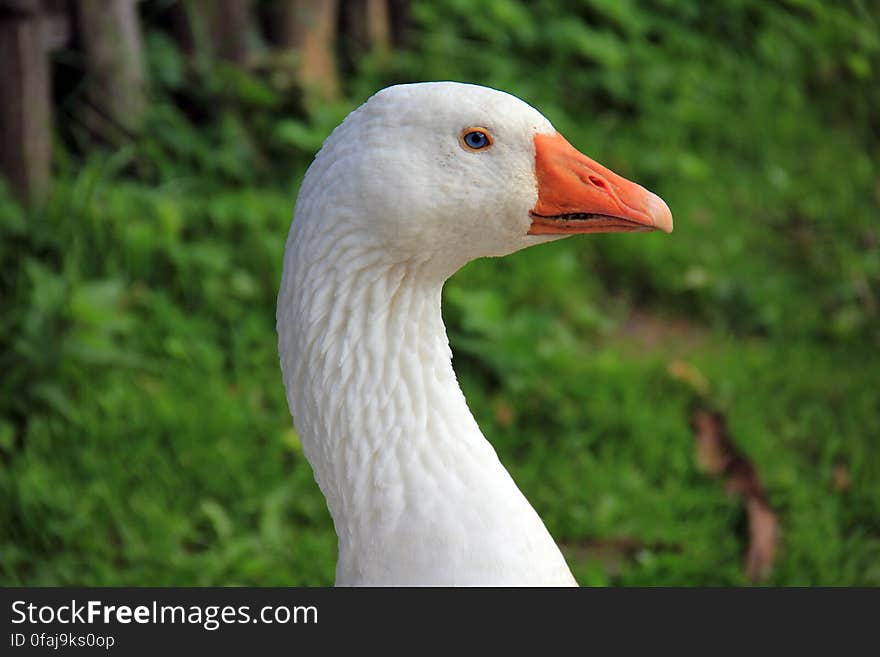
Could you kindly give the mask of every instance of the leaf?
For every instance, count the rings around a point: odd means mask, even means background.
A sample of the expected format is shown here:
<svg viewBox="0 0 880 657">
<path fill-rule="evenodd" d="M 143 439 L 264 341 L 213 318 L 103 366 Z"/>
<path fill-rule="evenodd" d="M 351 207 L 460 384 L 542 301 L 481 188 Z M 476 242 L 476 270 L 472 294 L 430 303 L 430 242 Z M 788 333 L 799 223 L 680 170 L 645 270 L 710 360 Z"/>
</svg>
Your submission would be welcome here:
<svg viewBox="0 0 880 657">
<path fill-rule="evenodd" d="M 317 130 L 302 121 L 291 119 L 279 121 L 275 130 L 275 136 L 280 142 L 294 147 L 305 152 L 314 152 L 321 148 L 325 135 L 323 131 Z"/>
<path fill-rule="evenodd" d="M 233 532 L 233 523 L 227 511 L 221 504 L 214 500 L 209 499 L 203 501 L 200 506 L 200 510 L 204 516 L 208 519 L 214 531 L 219 538 L 228 538 Z"/>
</svg>

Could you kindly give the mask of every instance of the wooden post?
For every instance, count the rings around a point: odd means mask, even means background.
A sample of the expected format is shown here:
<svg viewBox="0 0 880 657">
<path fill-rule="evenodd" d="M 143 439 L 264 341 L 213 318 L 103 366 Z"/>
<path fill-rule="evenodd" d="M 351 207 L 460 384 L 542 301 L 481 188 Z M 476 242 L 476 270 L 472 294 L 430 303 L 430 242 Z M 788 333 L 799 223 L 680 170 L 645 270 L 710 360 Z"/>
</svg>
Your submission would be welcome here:
<svg viewBox="0 0 880 657">
<path fill-rule="evenodd" d="M 405 48 L 408 44 L 408 36 L 410 28 L 410 0 L 388 0 L 389 7 L 390 21 L 391 41 L 394 48 Z"/>
<path fill-rule="evenodd" d="M 371 49 L 381 54 L 386 55 L 390 51 L 391 41 L 391 34 L 390 11 L 387 0 L 366 0 L 366 23 Z"/>
<path fill-rule="evenodd" d="M 181 50 L 186 56 L 191 58 L 197 55 L 198 49 L 197 28 L 191 14 L 195 10 L 190 3 L 184 2 L 184 0 L 175 0 L 168 8 L 171 32 Z"/>
<path fill-rule="evenodd" d="M 252 12 L 252 0 L 177 0 L 170 7 L 173 33 L 182 49 L 188 56 L 196 58 L 198 63 L 203 66 L 210 66 L 216 58 L 245 68 L 251 64 L 252 44 L 257 38 Z"/>
<path fill-rule="evenodd" d="M 335 52 L 338 12 L 338 0 L 283 0 L 276 3 L 276 22 L 272 30 L 275 42 L 282 48 L 297 51 L 297 78 L 306 96 L 318 101 L 334 99 L 339 96 L 340 88 Z"/>
<path fill-rule="evenodd" d="M 391 47 L 391 29 L 390 12 L 388 0 L 347 0 L 343 5 L 345 14 L 346 36 L 350 41 L 356 53 L 369 53 L 382 57 L 387 57 Z"/>
<path fill-rule="evenodd" d="M 14 195 L 24 202 L 33 202 L 43 197 L 48 189 L 51 152 L 50 110 L 51 106 L 50 73 L 43 35 L 43 24 L 38 2 L 0 2 L 0 165 Z"/>
<path fill-rule="evenodd" d="M 249 0 L 216 0 L 213 4 L 210 19 L 213 51 L 222 59 L 240 66 L 246 66 L 249 62 L 249 56 L 248 37 L 253 27 L 251 19 L 250 4 Z"/>
<path fill-rule="evenodd" d="M 138 129 L 146 108 L 146 82 L 142 39 L 135 0 L 79 0 L 77 4 L 78 21 L 87 63 L 89 78 L 89 100 L 99 115 L 95 117 L 105 128 L 99 130 L 106 138 L 111 136 L 114 126 L 130 132 Z"/>
</svg>

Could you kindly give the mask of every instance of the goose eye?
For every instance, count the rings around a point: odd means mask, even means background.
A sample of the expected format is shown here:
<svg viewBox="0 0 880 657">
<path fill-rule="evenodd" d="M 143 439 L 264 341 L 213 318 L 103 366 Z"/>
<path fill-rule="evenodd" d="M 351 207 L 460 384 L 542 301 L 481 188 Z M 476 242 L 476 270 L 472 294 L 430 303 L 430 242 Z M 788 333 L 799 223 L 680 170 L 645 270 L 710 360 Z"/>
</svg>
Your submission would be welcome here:
<svg viewBox="0 0 880 657">
<path fill-rule="evenodd" d="M 469 150 L 483 150 L 492 145 L 492 140 L 489 134 L 485 129 L 479 128 L 469 128 L 463 131 L 461 139 L 463 145 Z"/>
</svg>

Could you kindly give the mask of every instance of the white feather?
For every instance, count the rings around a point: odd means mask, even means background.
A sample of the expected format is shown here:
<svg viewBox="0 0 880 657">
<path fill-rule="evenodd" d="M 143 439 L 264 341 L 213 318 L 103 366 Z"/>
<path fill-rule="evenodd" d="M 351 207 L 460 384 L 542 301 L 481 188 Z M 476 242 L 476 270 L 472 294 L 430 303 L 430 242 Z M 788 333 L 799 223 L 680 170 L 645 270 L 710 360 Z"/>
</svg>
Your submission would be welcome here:
<svg viewBox="0 0 880 657">
<path fill-rule="evenodd" d="M 533 134 L 554 132 L 543 115 L 514 97 L 486 88 L 447 82 L 397 86 L 383 90 L 350 115 L 326 141 L 303 181 L 287 244 L 278 307 L 279 348 L 289 406 L 316 479 L 327 500 L 339 538 L 337 585 L 572 585 L 576 584 L 559 550 L 537 514 L 515 484 L 472 417 L 456 379 L 440 307 L 442 283 L 460 267 L 474 258 L 506 254 L 549 238 L 526 235 L 536 197 Z M 495 144 L 485 152 L 471 153 L 459 145 L 460 132 L 471 125 L 490 129 Z"/>
</svg>

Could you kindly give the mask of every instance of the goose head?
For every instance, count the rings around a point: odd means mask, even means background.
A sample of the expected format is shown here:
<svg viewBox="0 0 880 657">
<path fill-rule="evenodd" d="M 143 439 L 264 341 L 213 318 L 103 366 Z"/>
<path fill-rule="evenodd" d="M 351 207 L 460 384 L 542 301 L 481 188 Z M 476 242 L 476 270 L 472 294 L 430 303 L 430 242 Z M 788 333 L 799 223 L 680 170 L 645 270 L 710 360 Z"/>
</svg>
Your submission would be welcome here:
<svg viewBox="0 0 880 657">
<path fill-rule="evenodd" d="M 328 138 L 312 169 L 332 178 L 333 196 L 363 211 L 347 212 L 347 221 L 358 224 L 359 236 L 394 261 L 427 263 L 447 277 L 470 260 L 486 256 L 501 256 L 532 245 L 579 233 L 672 230 L 672 218 L 668 206 L 656 195 L 604 167 L 574 148 L 540 112 L 516 97 L 494 89 L 453 82 L 394 85 L 379 92 L 351 114 Z M 333 162 L 321 167 L 321 160 L 332 153 Z M 327 186 L 307 178 L 305 185 Z M 329 221 L 340 213 L 328 212 L 323 215 Z M 333 174 L 333 169 L 346 171 L 343 177 Z"/>
</svg>

